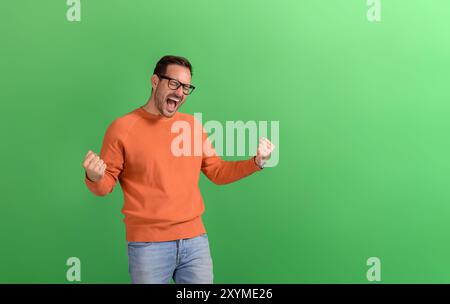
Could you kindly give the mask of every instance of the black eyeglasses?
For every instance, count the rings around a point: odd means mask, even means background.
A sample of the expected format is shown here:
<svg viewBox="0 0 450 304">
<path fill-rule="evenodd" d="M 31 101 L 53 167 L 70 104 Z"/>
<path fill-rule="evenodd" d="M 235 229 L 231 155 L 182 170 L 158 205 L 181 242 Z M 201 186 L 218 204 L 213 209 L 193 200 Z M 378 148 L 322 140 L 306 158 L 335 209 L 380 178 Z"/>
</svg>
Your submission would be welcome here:
<svg viewBox="0 0 450 304">
<path fill-rule="evenodd" d="M 184 84 L 175 79 L 162 75 L 157 74 L 158 77 L 162 79 L 167 79 L 168 81 L 168 86 L 170 89 L 177 90 L 181 85 L 183 88 L 183 94 L 188 95 L 192 93 L 194 91 L 195 87 L 196 86 L 185 84 Z"/>
</svg>

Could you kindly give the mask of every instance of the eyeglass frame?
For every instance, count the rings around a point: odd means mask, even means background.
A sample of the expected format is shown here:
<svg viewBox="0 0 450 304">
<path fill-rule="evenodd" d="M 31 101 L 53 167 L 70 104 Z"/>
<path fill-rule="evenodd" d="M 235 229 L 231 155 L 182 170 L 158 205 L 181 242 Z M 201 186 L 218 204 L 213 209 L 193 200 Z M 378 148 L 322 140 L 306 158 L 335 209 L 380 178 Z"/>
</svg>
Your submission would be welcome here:
<svg viewBox="0 0 450 304">
<path fill-rule="evenodd" d="M 167 76 L 159 74 L 155 74 L 161 79 L 167 79 L 168 81 L 168 87 L 173 90 L 179 90 L 177 89 L 181 86 L 183 86 L 183 90 L 182 90 L 184 95 L 189 95 L 194 91 L 196 87 L 190 84 L 185 84 L 177 80 L 178 79 L 171 78 Z M 172 89 L 169 85 L 171 80 L 176 81 L 179 85 L 176 87 L 178 88 Z M 188 93 L 186 94 L 184 91 L 185 86 L 189 86 L 188 89 Z M 189 92 L 190 88 L 192 90 Z"/>
</svg>

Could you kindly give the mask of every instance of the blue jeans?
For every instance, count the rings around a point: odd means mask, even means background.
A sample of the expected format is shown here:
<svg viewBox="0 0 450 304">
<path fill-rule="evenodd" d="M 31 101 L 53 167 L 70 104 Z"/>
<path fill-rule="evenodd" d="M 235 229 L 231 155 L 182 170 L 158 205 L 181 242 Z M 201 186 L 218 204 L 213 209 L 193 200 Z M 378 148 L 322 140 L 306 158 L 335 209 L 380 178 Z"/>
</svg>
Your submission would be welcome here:
<svg viewBox="0 0 450 304">
<path fill-rule="evenodd" d="M 192 238 L 160 242 L 128 242 L 129 270 L 133 284 L 168 284 L 172 278 L 176 283 L 195 284 L 213 284 L 213 272 L 212 259 L 210 254 L 209 243 L 207 233 L 202 235 Z"/>
</svg>

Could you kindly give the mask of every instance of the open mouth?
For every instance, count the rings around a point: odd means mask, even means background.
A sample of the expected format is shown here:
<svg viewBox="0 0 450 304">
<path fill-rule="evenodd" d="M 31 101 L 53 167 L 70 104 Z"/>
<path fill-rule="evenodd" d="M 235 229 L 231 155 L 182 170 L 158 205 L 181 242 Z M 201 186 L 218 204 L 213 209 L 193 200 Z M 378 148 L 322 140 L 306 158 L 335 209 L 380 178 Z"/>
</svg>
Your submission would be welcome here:
<svg viewBox="0 0 450 304">
<path fill-rule="evenodd" d="M 180 100 L 176 98 L 172 97 L 168 97 L 166 101 L 167 105 L 167 108 L 169 112 L 172 112 L 176 110 L 178 103 L 179 105 Z"/>
</svg>

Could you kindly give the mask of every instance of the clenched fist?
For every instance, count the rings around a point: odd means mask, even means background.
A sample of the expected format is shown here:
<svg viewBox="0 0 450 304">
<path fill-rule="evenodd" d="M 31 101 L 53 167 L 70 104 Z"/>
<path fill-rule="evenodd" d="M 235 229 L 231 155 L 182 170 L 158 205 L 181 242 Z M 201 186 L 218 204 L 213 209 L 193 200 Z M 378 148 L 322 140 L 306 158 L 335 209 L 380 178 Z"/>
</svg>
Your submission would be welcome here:
<svg viewBox="0 0 450 304">
<path fill-rule="evenodd" d="M 261 137 L 260 139 L 256 157 L 255 156 L 255 161 L 257 165 L 261 168 L 263 168 L 265 163 L 269 158 L 271 154 L 275 147 L 267 138 Z"/>
<path fill-rule="evenodd" d="M 88 179 L 94 182 L 95 182 L 101 179 L 104 175 L 105 169 L 106 169 L 106 165 L 102 159 L 95 153 L 90 150 L 89 150 L 85 157 L 84 156 L 83 167 L 85 169 Z"/>
</svg>

